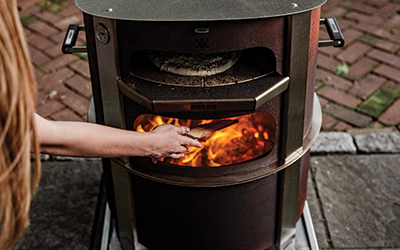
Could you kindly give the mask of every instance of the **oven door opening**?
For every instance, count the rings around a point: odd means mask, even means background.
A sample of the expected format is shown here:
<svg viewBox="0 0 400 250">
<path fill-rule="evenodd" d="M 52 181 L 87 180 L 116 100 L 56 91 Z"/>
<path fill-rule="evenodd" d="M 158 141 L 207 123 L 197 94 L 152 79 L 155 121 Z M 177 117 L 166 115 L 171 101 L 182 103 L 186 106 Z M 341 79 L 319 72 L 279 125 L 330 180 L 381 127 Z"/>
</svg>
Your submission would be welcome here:
<svg viewBox="0 0 400 250">
<path fill-rule="evenodd" d="M 249 81 L 261 78 L 277 71 L 276 66 L 276 58 L 274 54 L 270 49 L 259 47 L 241 51 L 225 52 L 211 54 L 199 53 L 180 53 L 143 50 L 138 51 L 131 56 L 130 69 L 131 75 L 147 81 L 155 82 L 163 84 L 179 86 L 198 87 L 208 87 L 230 85 Z M 220 73 L 212 75 L 203 76 L 181 75 L 167 72 L 154 65 L 149 58 L 149 55 L 156 55 L 166 61 L 173 61 L 182 58 L 186 58 L 180 60 L 191 66 L 192 62 L 196 66 L 202 66 L 202 62 L 206 61 L 203 63 L 213 65 L 213 63 L 207 62 L 208 58 L 220 58 L 222 61 L 229 60 L 232 54 L 237 56 L 231 67 Z M 178 70 L 184 69 L 189 66 L 182 64 Z M 176 55 L 169 60 L 172 55 Z M 228 55 L 226 59 L 224 55 Z"/>
<path fill-rule="evenodd" d="M 201 149 L 192 147 L 190 152 L 186 153 L 185 157 L 180 159 L 174 159 L 168 158 L 162 159 L 163 162 L 179 166 L 200 167 L 217 167 L 235 164 L 248 161 L 268 154 L 273 149 L 275 142 L 275 120 L 271 114 L 264 112 L 257 112 L 241 116 L 210 120 L 181 119 L 150 114 L 143 114 L 137 117 L 134 122 L 134 130 L 140 132 L 151 132 L 156 126 L 164 124 L 170 124 L 192 128 L 200 125 L 223 120 L 234 120 L 235 123 L 197 140 L 204 146 Z"/>
</svg>

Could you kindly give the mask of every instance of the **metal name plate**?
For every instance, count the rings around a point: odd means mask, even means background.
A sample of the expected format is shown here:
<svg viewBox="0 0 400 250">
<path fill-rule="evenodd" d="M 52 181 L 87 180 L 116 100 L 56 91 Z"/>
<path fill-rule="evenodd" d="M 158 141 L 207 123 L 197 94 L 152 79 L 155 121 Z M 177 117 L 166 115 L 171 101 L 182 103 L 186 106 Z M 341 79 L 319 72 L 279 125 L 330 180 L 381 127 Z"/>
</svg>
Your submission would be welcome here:
<svg viewBox="0 0 400 250">
<path fill-rule="evenodd" d="M 159 113 L 165 113 L 173 111 L 176 112 L 209 112 L 232 111 L 250 111 L 254 110 L 255 106 L 255 99 L 239 99 L 235 100 L 207 100 L 203 101 L 199 100 L 175 101 L 153 101 L 153 108 L 154 112 Z"/>
</svg>

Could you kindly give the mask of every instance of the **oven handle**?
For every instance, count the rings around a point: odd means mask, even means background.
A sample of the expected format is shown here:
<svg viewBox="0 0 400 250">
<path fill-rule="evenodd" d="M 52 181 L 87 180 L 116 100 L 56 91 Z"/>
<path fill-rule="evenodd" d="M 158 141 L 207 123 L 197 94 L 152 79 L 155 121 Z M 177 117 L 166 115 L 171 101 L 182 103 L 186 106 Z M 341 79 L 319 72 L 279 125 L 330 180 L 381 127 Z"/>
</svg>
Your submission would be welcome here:
<svg viewBox="0 0 400 250">
<path fill-rule="evenodd" d="M 79 31 L 81 31 L 85 30 L 85 27 L 80 25 L 74 24 L 70 24 L 72 25 L 69 25 L 67 33 L 66 33 L 62 47 L 62 52 L 65 54 L 70 54 L 78 52 L 87 52 L 87 47 L 85 46 L 75 46 L 78 36 Z"/>
<path fill-rule="evenodd" d="M 331 40 L 327 40 L 319 41 L 319 47 L 325 47 L 329 46 L 338 47 L 343 47 L 345 43 L 344 38 L 335 17 L 328 17 L 326 18 L 320 19 L 320 24 L 325 26 L 329 34 L 329 36 Z"/>
</svg>

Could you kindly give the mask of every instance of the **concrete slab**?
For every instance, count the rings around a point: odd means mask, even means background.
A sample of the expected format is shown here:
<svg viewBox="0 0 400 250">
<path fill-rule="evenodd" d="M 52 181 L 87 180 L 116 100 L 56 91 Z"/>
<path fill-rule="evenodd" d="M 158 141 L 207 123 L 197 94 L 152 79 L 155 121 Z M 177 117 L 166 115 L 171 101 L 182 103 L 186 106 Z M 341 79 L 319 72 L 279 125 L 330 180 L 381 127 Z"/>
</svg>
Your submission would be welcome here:
<svg viewBox="0 0 400 250">
<path fill-rule="evenodd" d="M 400 249 L 400 186 L 398 180 L 400 176 L 400 154 L 382 154 L 362 155 L 344 154 L 336 155 L 312 156 L 310 162 L 311 167 L 308 188 L 307 200 L 309 205 L 318 242 L 320 249 Z M 61 161 L 44 161 L 42 178 L 39 190 L 32 203 L 31 210 L 31 225 L 13 250 L 46 250 L 75 249 L 84 250 L 89 248 L 92 227 L 95 217 L 95 210 L 98 197 L 102 167 L 100 160 L 69 160 L 65 159 Z"/>
<path fill-rule="evenodd" d="M 326 236 L 331 248 L 365 249 L 376 248 L 400 248 L 400 187 L 399 183 L 400 175 L 400 155 L 396 154 L 390 155 L 374 154 L 376 155 L 347 155 L 315 156 L 311 158 L 312 177 L 321 207 L 321 214 L 313 214 L 315 222 L 323 218 L 326 225 Z"/>
<path fill-rule="evenodd" d="M 338 153 L 342 154 L 345 153 L 350 154 L 354 154 L 358 151 L 353 141 L 353 137 L 349 133 L 343 132 L 321 132 L 314 143 L 311 148 L 311 153 L 316 154 L 333 154 Z"/>
<path fill-rule="evenodd" d="M 354 135 L 354 139 L 358 149 L 362 153 L 400 153 L 400 133 L 371 133 L 369 134 L 364 134 Z"/>
<path fill-rule="evenodd" d="M 312 218 L 315 234 L 316 235 L 319 248 L 330 248 L 330 241 L 328 237 L 326 224 L 326 220 L 323 216 L 322 209 L 320 202 L 318 198 L 317 191 L 311 173 L 309 173 L 307 192 L 307 200 Z"/>
<path fill-rule="evenodd" d="M 32 201 L 30 214 L 31 222 L 29 227 L 24 235 L 15 246 L 12 250 L 72 250 L 70 249 L 82 250 L 89 249 L 90 240 L 92 228 L 99 191 L 102 169 L 100 160 L 74 160 L 70 161 L 46 161 L 42 163 L 42 173 L 41 180 L 38 191 Z"/>
</svg>

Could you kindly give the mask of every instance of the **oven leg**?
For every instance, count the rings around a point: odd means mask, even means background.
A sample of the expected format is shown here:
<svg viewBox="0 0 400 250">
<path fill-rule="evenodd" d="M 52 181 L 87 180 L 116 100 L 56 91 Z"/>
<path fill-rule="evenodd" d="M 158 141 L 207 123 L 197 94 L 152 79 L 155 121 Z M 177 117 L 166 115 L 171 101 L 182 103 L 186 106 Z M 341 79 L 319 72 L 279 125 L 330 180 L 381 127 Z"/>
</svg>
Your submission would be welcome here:
<svg viewBox="0 0 400 250">
<path fill-rule="evenodd" d="M 119 239 L 122 249 L 127 250 L 134 250 L 135 248 L 134 226 L 133 215 L 133 200 L 131 196 L 131 192 L 127 192 L 127 190 L 131 190 L 131 185 L 128 171 L 122 166 L 118 163 L 112 160 L 111 161 L 112 175 L 114 186 L 114 193 L 116 210 L 117 228 Z"/>
<path fill-rule="evenodd" d="M 294 250 L 295 248 L 296 227 L 297 217 L 298 195 L 299 178 L 301 165 L 302 161 L 299 159 L 287 168 L 281 171 L 280 176 L 280 182 L 282 183 L 281 192 L 281 202 L 280 204 L 281 208 L 277 211 L 280 211 L 280 215 L 278 215 L 280 220 L 278 224 L 280 228 L 278 232 L 278 236 L 279 238 L 277 243 L 278 245 L 277 249 L 282 250 Z"/>
<path fill-rule="evenodd" d="M 307 201 L 306 202 L 303 211 L 302 220 L 304 224 L 305 232 L 307 237 L 310 250 L 318 250 L 319 248 L 314 228 L 310 211 Z"/>
<path fill-rule="evenodd" d="M 305 111 L 307 91 L 307 83 L 309 80 L 309 73 L 308 62 L 310 58 L 310 37 L 311 19 L 312 13 L 309 11 L 288 17 L 288 48 L 287 59 L 288 63 L 285 70 L 290 79 L 289 85 L 283 96 L 282 139 L 282 151 L 281 156 L 290 166 L 280 172 L 280 179 L 281 183 L 280 192 L 280 206 L 278 210 L 278 220 L 276 249 L 283 250 L 294 250 L 295 246 L 296 228 L 297 218 L 300 176 L 300 172 L 302 161 L 299 157 L 304 150 L 304 144 L 303 137 L 304 131 Z"/>
</svg>

